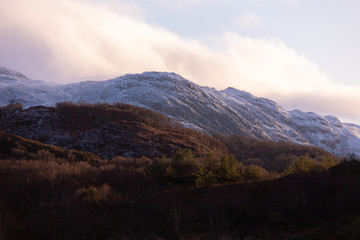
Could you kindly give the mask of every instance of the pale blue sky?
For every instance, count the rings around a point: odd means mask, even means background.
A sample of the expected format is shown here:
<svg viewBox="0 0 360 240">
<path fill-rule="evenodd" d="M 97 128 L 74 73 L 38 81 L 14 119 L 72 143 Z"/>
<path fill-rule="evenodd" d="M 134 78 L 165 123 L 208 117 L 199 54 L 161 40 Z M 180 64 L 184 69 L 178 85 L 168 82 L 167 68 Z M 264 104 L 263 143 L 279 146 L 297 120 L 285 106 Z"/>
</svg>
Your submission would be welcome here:
<svg viewBox="0 0 360 240">
<path fill-rule="evenodd" d="M 360 61 L 360 34 L 358 30 L 360 7 L 360 1 L 342 0 L 159 0 L 4 0 L 0 0 L 0 65 L 20 71 L 32 78 L 66 83 L 87 80 L 104 80 L 129 73 L 138 73 L 146 71 L 164 71 L 175 72 L 198 84 L 222 89 L 232 87 L 247 91 L 257 96 L 270 98 L 289 110 L 297 109 L 316 112 L 323 115 L 335 115 L 344 121 L 360 123 L 360 69 L 357 65 Z"/>
<path fill-rule="evenodd" d="M 192 4 L 186 4 L 187 1 L 170 1 L 144 0 L 136 0 L 143 9 L 143 16 L 149 23 L 157 24 L 182 36 L 199 39 L 205 39 L 210 36 L 220 35 L 227 31 L 235 32 L 242 35 L 261 38 L 278 38 L 302 55 L 314 62 L 334 80 L 345 84 L 356 85 L 360 84 L 360 70 L 359 66 L 360 60 L 360 33 L 358 25 L 360 24 L 360 1 L 356 0 L 276 0 L 252 0 L 196 1 Z"/>
</svg>

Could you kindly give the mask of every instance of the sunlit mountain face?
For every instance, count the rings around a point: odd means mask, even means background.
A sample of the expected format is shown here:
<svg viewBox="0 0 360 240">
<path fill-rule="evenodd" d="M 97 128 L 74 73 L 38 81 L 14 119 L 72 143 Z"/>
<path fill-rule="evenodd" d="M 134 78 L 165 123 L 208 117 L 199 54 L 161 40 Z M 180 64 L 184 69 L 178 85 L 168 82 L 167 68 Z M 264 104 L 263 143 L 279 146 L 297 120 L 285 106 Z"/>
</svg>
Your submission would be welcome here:
<svg viewBox="0 0 360 240">
<path fill-rule="evenodd" d="M 175 73 L 157 72 L 146 72 L 142 74 L 130 74 L 117 78 L 104 81 L 89 81 L 71 84 L 59 85 L 50 85 L 44 82 L 34 81 L 29 80 L 22 74 L 3 68 L 1 78 L 3 82 L 0 86 L 0 104 L 4 106 L 12 103 L 19 102 L 26 108 L 39 105 L 48 106 L 54 106 L 58 102 L 70 101 L 75 102 L 96 103 L 100 102 L 109 103 L 125 103 L 147 108 L 166 115 L 178 121 L 185 126 L 195 129 L 207 134 L 238 134 L 250 137 L 266 140 L 283 141 L 320 147 L 339 156 L 345 156 L 350 153 L 360 154 L 359 146 L 360 142 L 360 127 L 354 124 L 343 123 L 337 118 L 333 116 L 321 116 L 315 113 L 306 113 L 298 110 L 292 111 L 287 111 L 275 102 L 268 99 L 256 97 L 249 93 L 232 88 L 219 91 L 213 88 L 199 86 Z"/>
</svg>

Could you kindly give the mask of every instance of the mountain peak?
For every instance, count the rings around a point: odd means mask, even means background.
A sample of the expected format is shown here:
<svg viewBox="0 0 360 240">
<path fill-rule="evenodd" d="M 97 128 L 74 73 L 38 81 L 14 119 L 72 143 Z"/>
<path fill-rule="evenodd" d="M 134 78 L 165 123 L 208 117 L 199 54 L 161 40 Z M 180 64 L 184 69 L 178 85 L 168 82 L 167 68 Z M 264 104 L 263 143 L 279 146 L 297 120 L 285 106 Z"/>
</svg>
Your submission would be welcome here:
<svg viewBox="0 0 360 240">
<path fill-rule="evenodd" d="M 149 71 L 139 74 L 127 74 L 122 77 L 117 78 L 120 79 L 133 79 L 140 80 L 153 81 L 160 82 L 179 83 L 192 83 L 192 82 L 184 78 L 178 74 L 171 72 L 161 72 L 153 71 Z"/>
<path fill-rule="evenodd" d="M 25 75 L 19 72 L 3 67 L 0 66 L 0 83 L 11 83 L 19 81 L 20 82 L 26 82 L 30 81 Z"/>
<path fill-rule="evenodd" d="M 178 74 L 173 72 L 169 72 L 151 71 L 145 71 L 147 72 L 139 73 L 132 73 L 121 76 L 115 79 L 122 78 L 137 78 L 141 77 L 146 78 L 152 79 L 150 78 L 157 79 L 169 79 L 184 80 L 188 81 Z"/>
<path fill-rule="evenodd" d="M 256 98 L 255 96 L 250 93 L 249 93 L 245 91 L 239 90 L 235 88 L 231 87 L 229 87 L 221 91 L 222 92 L 226 93 L 226 94 L 236 98 L 238 97 L 243 98 Z"/>
</svg>

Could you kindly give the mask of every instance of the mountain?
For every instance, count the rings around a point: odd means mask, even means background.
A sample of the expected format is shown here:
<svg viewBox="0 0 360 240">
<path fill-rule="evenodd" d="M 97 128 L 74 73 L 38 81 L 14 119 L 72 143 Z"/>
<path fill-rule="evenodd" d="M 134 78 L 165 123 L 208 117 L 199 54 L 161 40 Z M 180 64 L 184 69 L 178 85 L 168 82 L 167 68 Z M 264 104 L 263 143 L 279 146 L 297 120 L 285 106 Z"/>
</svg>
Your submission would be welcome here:
<svg viewBox="0 0 360 240">
<path fill-rule="evenodd" d="M 20 102 L 25 107 L 38 105 L 53 106 L 58 102 L 68 101 L 77 102 L 95 103 L 99 102 L 110 103 L 120 102 L 135 105 L 156 111 L 177 120 L 185 126 L 210 134 L 222 133 L 227 134 L 237 134 L 264 140 L 285 141 L 300 144 L 317 146 L 339 156 L 344 156 L 350 153 L 360 154 L 360 126 L 341 122 L 334 116 L 321 116 L 315 113 L 308 113 L 297 110 L 287 111 L 273 101 L 265 98 L 258 98 L 249 93 L 232 88 L 219 91 L 213 88 L 200 86 L 174 73 L 156 72 L 146 72 L 142 74 L 131 74 L 105 81 L 89 81 L 71 84 L 50 86 L 45 83 L 41 84 L 35 84 L 31 82 L 14 81 L 12 84 L 0 85 L 0 105 L 6 105 L 12 102 Z"/>
<path fill-rule="evenodd" d="M 0 84 L 10 84 L 16 82 L 26 82 L 30 81 L 26 76 L 19 72 L 5 68 L 0 66 Z"/>
</svg>

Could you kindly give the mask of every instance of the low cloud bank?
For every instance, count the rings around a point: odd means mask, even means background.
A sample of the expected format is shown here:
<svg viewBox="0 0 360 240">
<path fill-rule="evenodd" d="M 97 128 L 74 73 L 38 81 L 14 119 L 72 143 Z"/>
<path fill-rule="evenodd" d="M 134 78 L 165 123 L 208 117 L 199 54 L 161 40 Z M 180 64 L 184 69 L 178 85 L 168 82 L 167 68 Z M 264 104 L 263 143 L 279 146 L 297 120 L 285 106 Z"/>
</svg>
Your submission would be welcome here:
<svg viewBox="0 0 360 240">
<path fill-rule="evenodd" d="M 23 72 L 33 78 L 66 83 L 85 80 L 103 80 L 129 73 L 137 73 L 147 71 L 166 71 L 175 72 L 201 85 L 206 85 L 222 89 L 230 86 L 247 91 L 258 96 L 269 97 L 289 109 L 298 108 L 302 110 L 335 115 L 343 119 L 360 122 L 360 87 L 347 87 L 336 84 L 312 62 L 299 54 L 278 39 L 266 39 L 245 37 L 231 32 L 226 33 L 214 40 L 213 44 L 209 45 L 194 39 L 185 39 L 163 28 L 149 24 L 141 19 L 137 6 L 119 3 L 115 9 L 95 1 L 67 0 L 52 1 L 44 0 L 34 0 L 30 1 L 14 0 L 10 1 L 0 0 L 0 64 Z"/>
</svg>

